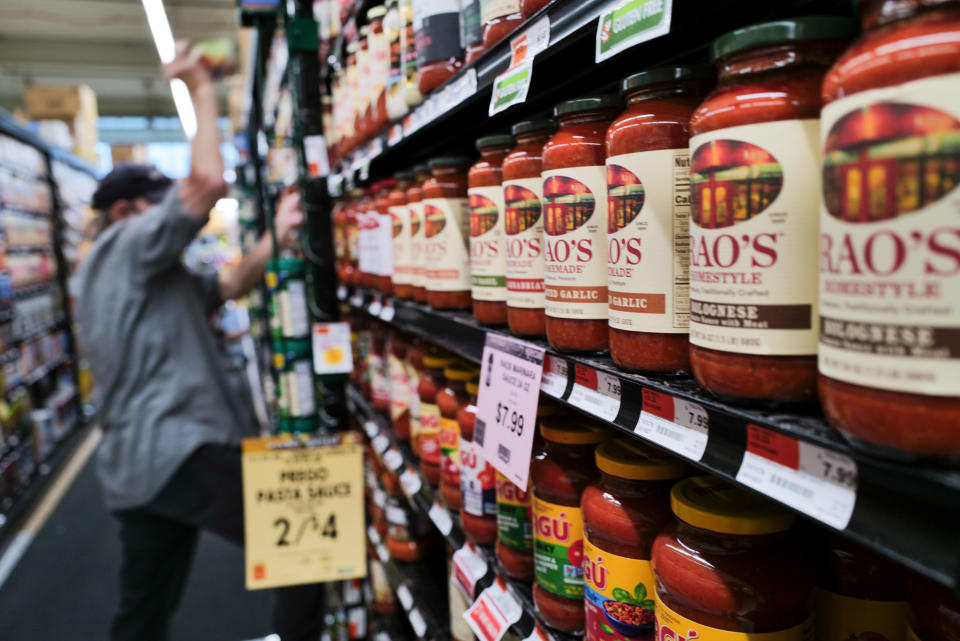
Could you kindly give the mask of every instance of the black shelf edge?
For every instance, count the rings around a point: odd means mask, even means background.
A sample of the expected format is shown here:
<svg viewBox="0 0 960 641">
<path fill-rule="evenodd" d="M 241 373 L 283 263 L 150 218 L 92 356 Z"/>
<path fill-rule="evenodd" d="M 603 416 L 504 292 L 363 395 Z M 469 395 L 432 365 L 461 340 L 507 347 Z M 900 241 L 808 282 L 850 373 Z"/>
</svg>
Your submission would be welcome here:
<svg viewBox="0 0 960 641">
<path fill-rule="evenodd" d="M 819 415 L 745 408 L 724 403 L 698 387 L 690 377 L 646 377 L 621 370 L 608 358 L 561 354 L 541 340 L 526 341 L 543 347 L 551 358 L 566 365 L 566 384 L 561 394 L 551 396 L 565 405 L 593 417 L 622 432 L 673 453 L 699 469 L 764 494 L 813 521 L 954 590 L 960 589 L 960 478 L 960 470 L 944 468 L 930 462 L 905 463 L 877 459 L 850 447 Z M 845 528 L 835 527 L 777 498 L 776 479 L 768 479 L 768 487 L 751 487 L 736 478 L 746 457 L 749 425 L 794 438 L 798 447 L 812 448 L 856 465 L 856 494 L 852 514 Z M 415 302 L 393 300 L 370 291 L 355 288 L 348 298 L 350 306 L 366 314 L 374 302 L 375 317 L 428 340 L 472 362 L 480 363 L 487 332 L 515 338 L 503 329 L 478 326 L 469 313 L 436 311 Z M 693 403 L 705 409 L 709 425 L 706 445 L 700 461 L 635 433 L 646 391 Z M 573 394 L 576 372 L 608 377 L 619 383 L 621 403 L 613 419 L 583 406 Z M 381 311 L 389 306 L 392 316 Z"/>
</svg>

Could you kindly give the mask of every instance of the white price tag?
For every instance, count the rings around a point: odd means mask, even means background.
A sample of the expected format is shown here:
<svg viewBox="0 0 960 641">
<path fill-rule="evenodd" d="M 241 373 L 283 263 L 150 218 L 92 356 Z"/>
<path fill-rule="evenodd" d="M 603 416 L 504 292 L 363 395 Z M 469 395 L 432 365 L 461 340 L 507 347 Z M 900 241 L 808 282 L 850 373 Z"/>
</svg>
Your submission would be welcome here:
<svg viewBox="0 0 960 641">
<path fill-rule="evenodd" d="M 468 601 L 473 601 L 476 584 L 486 573 L 488 569 L 486 561 L 476 552 L 471 543 L 467 542 L 452 555 L 452 579 Z"/>
<path fill-rule="evenodd" d="M 372 420 L 369 420 L 364 423 L 364 430 L 367 436 L 372 439 L 379 433 L 379 427 L 376 422 Z"/>
<path fill-rule="evenodd" d="M 383 307 L 381 302 L 379 298 L 374 298 L 367 310 L 370 315 L 375 316 L 379 316 L 381 312 Z"/>
<path fill-rule="evenodd" d="M 408 619 L 415 633 L 418 638 L 423 638 L 426 633 L 427 629 L 426 623 L 418 608 L 415 607 L 408 612 Z"/>
<path fill-rule="evenodd" d="M 545 355 L 541 385 L 541 391 L 556 398 L 562 398 L 567 386 L 568 378 L 568 365 L 566 360 L 552 355 Z"/>
<path fill-rule="evenodd" d="M 366 637 L 367 628 L 366 623 L 366 607 L 354 607 L 349 609 L 347 614 L 348 634 L 348 639 L 361 639 Z"/>
<path fill-rule="evenodd" d="M 520 34 L 511 39 L 511 49 L 512 53 L 511 66 L 532 58 L 537 54 L 547 48 L 550 38 L 550 27 L 549 16 L 544 16 L 527 28 Z"/>
<path fill-rule="evenodd" d="M 522 641 L 549 641 L 548 637 L 544 632 L 539 626 L 539 624 L 537 624 L 531 634 L 524 638 Z"/>
<path fill-rule="evenodd" d="M 372 525 L 367 528 L 367 535 L 370 542 L 374 545 L 380 544 L 381 540 L 379 534 Z"/>
<path fill-rule="evenodd" d="M 671 396 L 645 387 L 642 392 L 642 409 L 634 432 L 665 448 L 694 461 L 701 461 L 707 446 L 709 431 L 709 418 L 706 410 L 698 404 Z"/>
<path fill-rule="evenodd" d="M 391 637 L 386 633 L 381 631 L 376 633 L 375 638 L 376 641 L 392 641 Z"/>
<path fill-rule="evenodd" d="M 381 542 L 375 546 L 375 547 L 379 560 L 383 563 L 387 563 L 390 559 L 389 553 L 385 546 Z"/>
<path fill-rule="evenodd" d="M 463 617 L 480 641 L 499 641 L 513 624 L 520 620 L 523 612 L 522 607 L 510 593 L 498 578 L 494 583 L 483 591 L 475 603 L 463 613 Z"/>
<path fill-rule="evenodd" d="M 840 530 L 847 527 L 855 506 L 858 481 L 858 472 L 856 462 L 847 456 L 756 425 L 747 425 L 747 447 L 736 478 L 739 482 Z"/>
<path fill-rule="evenodd" d="M 372 497 L 374 504 L 382 509 L 386 506 L 386 501 L 387 497 L 386 492 L 379 488 L 374 488 Z"/>
<path fill-rule="evenodd" d="M 602 13 L 599 19 L 595 42 L 595 62 L 599 62 L 615 55 L 623 50 L 666 34 L 670 32 L 672 12 L 672 0 L 619 0 Z"/>
<path fill-rule="evenodd" d="M 505 110 L 514 105 L 525 102 L 532 81 L 533 61 L 529 60 L 499 74 L 494 81 L 491 94 L 491 99 L 487 115 L 492 116 Z"/>
<path fill-rule="evenodd" d="M 391 448 L 383 455 L 383 463 L 388 469 L 395 472 L 404 464 L 403 457 L 401 453 L 398 450 Z"/>
<path fill-rule="evenodd" d="M 519 487 L 526 487 L 527 483 L 543 367 L 544 349 L 528 343 L 492 333 L 487 333 L 482 358 L 482 368 L 480 377 L 474 443 L 479 446 L 485 459 Z"/>
<path fill-rule="evenodd" d="M 574 368 L 575 382 L 569 398 L 569 403 L 581 410 L 594 415 L 604 420 L 613 422 L 619 412 L 621 401 L 621 390 L 619 377 L 576 363 Z"/>
<path fill-rule="evenodd" d="M 316 374 L 340 374 L 349 373 L 353 370 L 352 349 L 350 342 L 350 331 L 349 324 L 344 322 L 336 323 L 314 323 L 312 330 L 313 369 Z"/>
<path fill-rule="evenodd" d="M 368 162 L 371 161 L 381 154 L 383 150 L 383 142 L 381 138 L 377 135 L 369 144 L 367 158 L 368 158 Z"/>
<path fill-rule="evenodd" d="M 401 123 L 397 123 L 392 126 L 389 131 L 387 141 L 388 146 L 393 146 L 397 144 L 402 140 L 403 136 L 403 127 Z"/>
<path fill-rule="evenodd" d="M 409 611 L 413 605 L 413 596 L 405 583 L 398 586 L 396 593 L 404 611 Z"/>
<path fill-rule="evenodd" d="M 324 177 L 328 175 L 330 171 L 328 152 L 324 136 L 318 134 L 303 137 L 303 142 L 308 174 L 311 178 Z"/>
<path fill-rule="evenodd" d="M 453 524 L 452 519 L 447 509 L 440 504 L 435 502 L 428 511 L 428 515 L 443 536 L 448 536 L 452 529 Z"/>
<path fill-rule="evenodd" d="M 395 308 L 392 304 L 387 304 L 383 306 L 383 307 L 379 315 L 380 319 L 386 322 L 391 322 L 395 316 Z"/>
<path fill-rule="evenodd" d="M 403 508 L 397 505 L 391 504 L 386 506 L 385 512 L 385 516 L 388 523 L 393 525 L 405 527 L 409 525 L 409 523 L 406 512 Z"/>
<path fill-rule="evenodd" d="M 400 474 L 399 479 L 401 487 L 404 493 L 408 498 L 412 498 L 422 487 L 422 482 L 418 473 L 413 469 L 408 467 Z"/>
<path fill-rule="evenodd" d="M 343 301 L 347 299 L 348 293 L 347 287 L 344 285 L 339 285 L 336 291 L 336 295 L 338 300 Z"/>
<path fill-rule="evenodd" d="M 376 453 L 382 454 L 389 448 L 390 444 L 390 440 L 386 435 L 381 433 L 372 439 L 371 445 Z"/>
<path fill-rule="evenodd" d="M 357 308 L 362 307 L 363 303 L 363 296 L 360 292 L 356 292 L 350 297 L 349 301 L 350 305 Z"/>
</svg>

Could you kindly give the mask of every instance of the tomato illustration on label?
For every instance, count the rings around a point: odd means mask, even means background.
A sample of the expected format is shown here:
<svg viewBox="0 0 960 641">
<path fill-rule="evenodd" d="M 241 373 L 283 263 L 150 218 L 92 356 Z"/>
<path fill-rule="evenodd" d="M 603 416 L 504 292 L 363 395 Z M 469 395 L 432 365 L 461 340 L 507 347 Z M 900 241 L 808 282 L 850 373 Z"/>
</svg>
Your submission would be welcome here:
<svg viewBox="0 0 960 641">
<path fill-rule="evenodd" d="M 776 199 L 783 187 L 783 173 L 781 165 L 771 153 L 761 147 L 744 141 L 720 139 L 707 142 L 698 147 L 691 156 L 690 176 L 691 188 L 691 221 L 698 226 L 709 229 L 728 227 L 748 220 L 763 213 Z"/>
<path fill-rule="evenodd" d="M 494 228 L 497 222 L 499 215 L 497 205 L 489 198 L 481 194 L 473 193 L 469 195 L 470 218 L 470 233 L 471 237 L 481 236 Z"/>
<path fill-rule="evenodd" d="M 399 237 L 402 232 L 403 226 L 403 221 L 400 216 L 395 213 L 391 212 L 392 230 L 392 237 L 395 238 Z"/>
<path fill-rule="evenodd" d="M 541 217 L 541 202 L 537 195 L 530 190 L 519 185 L 511 184 L 504 187 L 505 207 L 505 230 L 507 235 L 516 235 L 534 226 Z"/>
<path fill-rule="evenodd" d="M 637 217 L 644 206 L 646 193 L 641 180 L 632 172 L 624 167 L 610 163 L 607 168 L 608 200 L 608 222 L 607 233 L 615 233 L 625 227 Z"/>
<path fill-rule="evenodd" d="M 413 208 L 410 208 L 410 218 L 411 236 L 417 235 L 420 229 L 421 225 L 421 218 L 419 212 Z"/>
<path fill-rule="evenodd" d="M 446 224 L 446 218 L 443 210 L 427 203 L 424 207 L 425 221 L 425 238 L 433 238 L 440 234 L 443 230 Z"/>
<path fill-rule="evenodd" d="M 544 211 L 544 229 L 546 234 L 552 236 L 563 235 L 581 227 L 589 221 L 595 210 L 595 197 L 586 184 L 569 176 L 549 176 L 544 183 L 544 198 L 545 202 Z"/>
</svg>

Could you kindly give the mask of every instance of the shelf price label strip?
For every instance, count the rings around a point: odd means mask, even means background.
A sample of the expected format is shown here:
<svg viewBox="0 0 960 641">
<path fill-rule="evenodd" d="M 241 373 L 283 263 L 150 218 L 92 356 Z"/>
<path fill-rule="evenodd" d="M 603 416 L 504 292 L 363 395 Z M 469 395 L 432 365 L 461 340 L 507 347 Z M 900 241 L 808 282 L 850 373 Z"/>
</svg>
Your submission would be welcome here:
<svg viewBox="0 0 960 641">
<path fill-rule="evenodd" d="M 535 55 L 548 47 L 550 38 L 550 25 L 548 16 L 544 16 L 511 40 L 511 60 L 509 68 L 497 76 L 493 83 L 488 115 L 492 116 L 505 110 L 514 105 L 525 102 L 533 76 L 533 64 Z"/>
<path fill-rule="evenodd" d="M 621 402 L 621 382 L 619 377 L 581 364 L 575 364 L 574 369 L 575 381 L 568 402 L 581 410 L 594 415 L 608 422 L 613 422 L 619 413 Z"/>
<path fill-rule="evenodd" d="M 455 584 L 468 601 L 473 601 L 477 583 L 488 573 L 488 565 L 485 559 L 473 546 L 470 542 L 466 542 L 460 549 L 456 550 L 452 556 L 452 577 Z"/>
<path fill-rule="evenodd" d="M 855 507 L 858 481 L 858 470 L 855 461 L 847 456 L 750 423 L 747 427 L 747 445 L 741 465 L 736 476 L 737 481 L 776 500 L 802 512 L 839 530 L 846 529 Z"/>
<path fill-rule="evenodd" d="M 463 616 L 469 626 L 480 641 L 500 641 L 511 626 L 520 621 L 523 613 L 523 608 L 507 590 L 499 577 L 494 583 L 484 590 L 472 606 L 465 611 Z"/>
<path fill-rule="evenodd" d="M 698 462 L 702 459 L 707 447 L 709 432 L 709 417 L 707 411 L 699 404 L 671 396 L 645 387 L 642 391 L 642 409 L 633 432 L 679 455 Z"/>
<path fill-rule="evenodd" d="M 543 372 L 541 380 L 541 392 L 558 399 L 563 399 L 568 387 L 569 371 L 569 366 L 566 360 L 557 356 L 546 354 L 544 358 Z"/>
</svg>

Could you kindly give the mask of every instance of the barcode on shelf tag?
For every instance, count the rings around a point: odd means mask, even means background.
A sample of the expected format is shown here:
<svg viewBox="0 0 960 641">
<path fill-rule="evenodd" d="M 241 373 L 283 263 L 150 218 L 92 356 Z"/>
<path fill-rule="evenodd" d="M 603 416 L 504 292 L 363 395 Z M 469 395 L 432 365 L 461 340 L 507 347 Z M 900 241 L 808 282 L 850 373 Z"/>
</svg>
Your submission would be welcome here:
<svg viewBox="0 0 960 641">
<path fill-rule="evenodd" d="M 567 386 L 569 373 L 568 370 L 568 364 L 565 359 L 547 354 L 544 360 L 543 372 L 541 382 L 541 391 L 556 398 L 562 398 Z"/>
<path fill-rule="evenodd" d="M 642 392 L 642 409 L 634 432 L 665 448 L 694 461 L 701 461 L 707 446 L 709 431 L 709 417 L 705 408 L 696 403 L 673 397 L 655 390 L 644 388 Z"/>
<path fill-rule="evenodd" d="M 463 617 L 480 641 L 499 641 L 513 624 L 520 620 L 523 612 L 522 607 L 506 589 L 499 579 L 483 591 L 475 603 L 463 613 Z"/>
<path fill-rule="evenodd" d="M 402 454 L 397 450 L 392 448 L 383 453 L 383 464 L 391 471 L 397 471 L 404 463 Z"/>
<path fill-rule="evenodd" d="M 409 611 L 413 605 L 413 597 L 405 582 L 397 587 L 396 593 L 404 611 Z"/>
<path fill-rule="evenodd" d="M 443 536 L 448 536 L 452 529 L 453 523 L 450 515 L 446 508 L 439 503 L 435 502 L 428 511 L 428 515 Z"/>
<path fill-rule="evenodd" d="M 379 432 L 379 427 L 376 422 L 372 420 L 369 420 L 364 423 L 364 428 L 365 432 L 369 438 L 373 439 Z"/>
<path fill-rule="evenodd" d="M 381 540 L 379 534 L 373 526 L 369 526 L 367 530 L 367 535 L 370 542 L 374 545 L 380 544 Z"/>
<path fill-rule="evenodd" d="M 427 627 L 424 619 L 418 608 L 415 607 L 408 612 L 408 619 L 415 633 L 418 638 L 423 638 L 427 631 Z"/>
<path fill-rule="evenodd" d="M 579 364 L 575 364 L 575 381 L 568 402 L 583 411 L 594 415 L 606 421 L 613 421 L 619 413 L 621 401 L 621 386 L 619 377 Z"/>
<path fill-rule="evenodd" d="M 468 541 L 452 555 L 452 579 L 468 601 L 473 601 L 477 582 L 487 573 L 488 567 L 486 562 L 475 550 Z"/>
<path fill-rule="evenodd" d="M 343 301 L 347 299 L 348 293 L 347 287 L 344 285 L 339 285 L 336 291 L 336 295 L 338 300 Z"/>
<path fill-rule="evenodd" d="M 379 560 L 383 563 L 387 563 L 390 558 L 389 553 L 383 543 L 378 543 L 375 547 Z"/>
<path fill-rule="evenodd" d="M 856 462 L 847 456 L 756 425 L 747 425 L 747 447 L 736 478 L 739 482 L 840 530 L 845 529 L 852 515 L 856 501 L 858 473 Z"/>
<path fill-rule="evenodd" d="M 408 498 L 412 498 L 422 487 L 422 482 L 418 473 L 413 469 L 408 467 L 400 474 L 399 479 L 402 489 Z"/>
<path fill-rule="evenodd" d="M 390 445 L 389 439 L 386 435 L 381 433 L 377 435 L 371 440 L 371 445 L 376 453 L 381 454 L 387 450 Z"/>
<path fill-rule="evenodd" d="M 373 316 L 379 316 L 382 310 L 382 304 L 379 298 L 375 298 L 371 303 L 367 309 L 368 313 Z"/>
<path fill-rule="evenodd" d="M 395 315 L 395 307 L 391 304 L 387 304 L 383 306 L 383 307 L 379 315 L 380 319 L 386 322 L 390 322 L 394 319 Z"/>
<path fill-rule="evenodd" d="M 519 487 L 526 487 L 532 449 L 543 369 L 544 349 L 519 340 L 487 332 L 482 358 L 474 439 L 486 460 Z"/>
<path fill-rule="evenodd" d="M 373 501 L 376 506 L 383 508 L 386 504 L 387 495 L 385 491 L 379 488 L 374 488 L 373 493 Z"/>
</svg>

